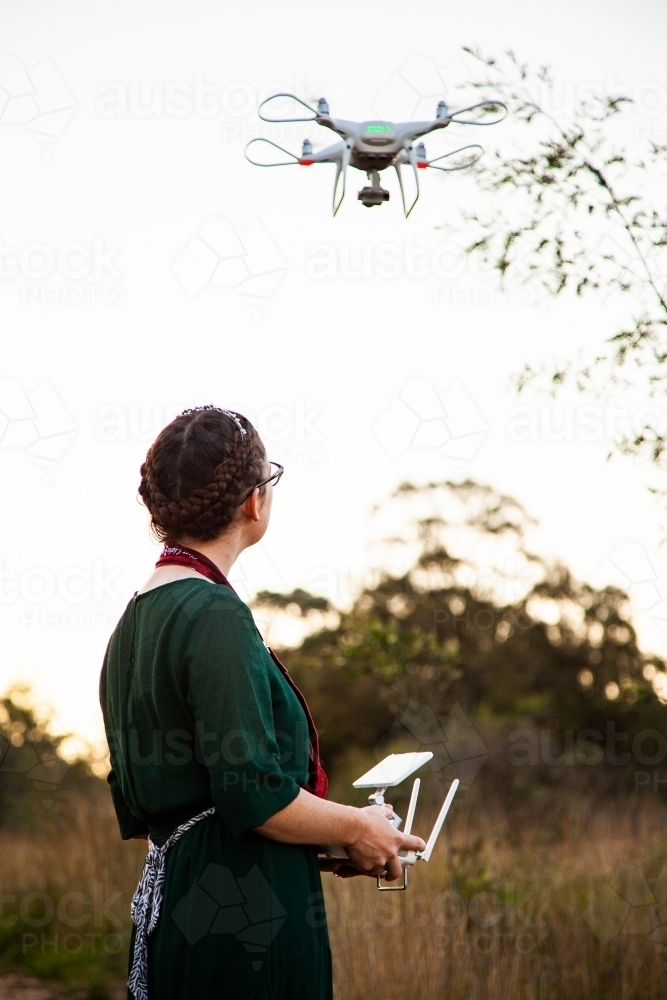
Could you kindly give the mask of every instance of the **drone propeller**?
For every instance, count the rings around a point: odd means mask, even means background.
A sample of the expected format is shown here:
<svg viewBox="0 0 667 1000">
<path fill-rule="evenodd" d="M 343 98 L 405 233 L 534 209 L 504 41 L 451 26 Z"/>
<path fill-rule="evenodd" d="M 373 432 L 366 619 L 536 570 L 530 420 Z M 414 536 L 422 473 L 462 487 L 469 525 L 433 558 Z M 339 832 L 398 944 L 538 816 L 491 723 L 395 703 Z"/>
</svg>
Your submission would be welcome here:
<svg viewBox="0 0 667 1000">
<path fill-rule="evenodd" d="M 264 121 L 272 123 L 303 122 L 317 120 L 318 116 L 322 114 L 328 114 L 328 106 L 325 99 L 320 99 L 317 110 L 296 96 L 288 93 L 279 93 L 271 96 L 261 103 L 258 110 L 259 117 Z M 277 118 L 267 117 L 262 113 L 262 109 L 268 104 L 277 99 L 289 99 L 296 102 L 312 113 L 307 117 L 283 117 Z"/>
<path fill-rule="evenodd" d="M 490 125 L 498 123 L 504 119 L 508 113 L 507 108 L 503 103 L 496 101 L 486 101 L 452 112 L 447 112 L 447 116 L 450 121 L 458 124 L 481 125 Z M 471 117 L 467 119 L 462 119 L 457 116 L 470 113 L 473 113 Z M 491 116 L 487 121 L 486 116 Z"/>
<path fill-rule="evenodd" d="M 249 162 L 255 165 L 265 167 L 270 167 L 286 165 L 298 165 L 303 161 L 299 157 L 270 140 L 263 138 L 256 138 L 248 142 L 245 151 L 245 155 Z M 260 148 L 267 146 L 275 148 L 290 158 L 290 160 L 274 162 L 260 162 L 249 155 L 248 151 L 253 144 L 263 144 Z"/>
<path fill-rule="evenodd" d="M 442 155 L 429 161 L 422 161 L 417 165 L 448 172 L 465 169 L 471 166 L 479 160 L 483 153 L 483 148 L 476 143 Z M 441 166 L 436 165 L 439 161 L 448 159 L 454 157 L 458 157 L 452 161 L 451 165 Z"/>
</svg>

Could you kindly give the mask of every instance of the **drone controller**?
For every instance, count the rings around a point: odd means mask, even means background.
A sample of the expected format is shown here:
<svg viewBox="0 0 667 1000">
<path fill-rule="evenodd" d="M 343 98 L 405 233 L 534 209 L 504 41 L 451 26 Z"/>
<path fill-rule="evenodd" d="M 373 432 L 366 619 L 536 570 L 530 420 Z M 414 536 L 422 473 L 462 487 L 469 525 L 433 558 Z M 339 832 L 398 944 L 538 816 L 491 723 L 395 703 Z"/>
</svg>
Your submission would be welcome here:
<svg viewBox="0 0 667 1000">
<path fill-rule="evenodd" d="M 433 758 L 433 754 L 428 751 L 390 755 L 355 781 L 352 787 L 375 789 L 368 796 L 369 805 L 385 805 L 385 793 L 388 787 L 396 786 Z M 382 885 L 382 875 L 377 876 L 377 887 L 383 891 L 402 891 L 408 887 L 408 868 L 414 866 L 418 860 L 428 862 L 449 810 L 459 784 L 459 779 L 454 779 L 439 813 L 424 850 L 420 851 L 401 850 L 398 855 L 403 870 L 403 881 L 399 886 Z M 413 785 L 404 831 L 407 836 L 411 833 L 420 785 L 420 779 L 416 778 Z M 345 861 L 350 859 L 344 848 L 337 846 L 327 846 L 322 848 L 319 854 L 319 858 Z M 398 830 L 404 821 L 393 812 L 387 819 Z"/>
</svg>

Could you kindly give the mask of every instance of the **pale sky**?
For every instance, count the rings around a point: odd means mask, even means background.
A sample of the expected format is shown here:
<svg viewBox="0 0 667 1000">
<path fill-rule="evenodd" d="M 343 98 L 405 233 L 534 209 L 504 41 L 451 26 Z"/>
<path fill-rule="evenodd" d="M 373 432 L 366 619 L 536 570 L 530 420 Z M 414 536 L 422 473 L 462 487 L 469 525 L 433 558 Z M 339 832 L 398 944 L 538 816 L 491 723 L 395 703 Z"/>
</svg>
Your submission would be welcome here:
<svg viewBox="0 0 667 1000">
<path fill-rule="evenodd" d="M 257 102 L 278 89 L 328 100 L 332 114 L 351 119 L 431 116 L 440 97 L 463 98 L 470 65 L 459 54 L 464 43 L 495 53 L 511 46 L 523 60 L 551 64 L 564 96 L 590 83 L 625 89 L 638 99 L 633 134 L 667 136 L 666 6 L 656 0 L 599 4 L 527 2 L 361 6 L 350 3 L 219 5 L 207 0 L 144 4 L 104 0 L 53 3 L 3 0 L 0 4 L 0 188 L 2 192 L 0 459 L 3 484 L 0 690 L 21 679 L 55 709 L 60 726 L 97 740 L 101 732 L 96 683 L 107 638 L 125 603 L 150 572 L 157 553 L 136 495 L 139 465 L 152 436 L 182 407 L 208 402 L 239 409 L 257 422 L 270 454 L 287 467 L 275 495 L 273 524 L 259 550 L 246 555 L 236 574 L 244 593 L 299 586 L 323 591 L 337 603 L 347 600 L 369 559 L 369 511 L 400 482 L 469 476 L 515 496 L 540 523 L 539 548 L 589 580 L 633 585 L 636 619 L 646 646 L 665 654 L 667 578 L 659 513 L 646 490 L 650 471 L 622 458 L 608 463 L 609 434 L 637 416 L 614 413 L 612 399 L 599 414 L 580 396 L 550 406 L 527 397 L 535 432 L 523 441 L 510 376 L 527 360 L 574 352 L 593 331 L 614 332 L 615 304 L 533 301 L 513 292 L 502 298 L 492 280 L 457 262 L 437 225 L 455 220 L 457 206 L 473 208 L 478 194 L 466 179 L 424 175 L 420 202 L 409 220 L 403 218 L 393 177 L 390 204 L 368 211 L 355 199 L 365 175 L 350 171 L 346 201 L 335 219 L 331 217 L 332 166 L 262 170 L 244 160 L 244 144 L 265 133 L 298 153 L 306 127 L 260 133 Z M 441 137 L 426 140 L 429 155 L 454 147 Z"/>
</svg>

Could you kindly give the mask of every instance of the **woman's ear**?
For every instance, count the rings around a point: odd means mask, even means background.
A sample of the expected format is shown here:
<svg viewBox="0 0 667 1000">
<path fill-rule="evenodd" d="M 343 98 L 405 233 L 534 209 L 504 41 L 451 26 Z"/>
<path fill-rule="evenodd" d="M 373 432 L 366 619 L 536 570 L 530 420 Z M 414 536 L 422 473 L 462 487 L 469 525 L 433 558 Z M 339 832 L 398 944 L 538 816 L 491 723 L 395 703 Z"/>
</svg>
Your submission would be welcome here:
<svg viewBox="0 0 667 1000">
<path fill-rule="evenodd" d="M 244 502 L 241 508 L 242 512 L 256 522 L 260 520 L 261 506 L 261 501 L 259 488 L 256 488 Z"/>
</svg>

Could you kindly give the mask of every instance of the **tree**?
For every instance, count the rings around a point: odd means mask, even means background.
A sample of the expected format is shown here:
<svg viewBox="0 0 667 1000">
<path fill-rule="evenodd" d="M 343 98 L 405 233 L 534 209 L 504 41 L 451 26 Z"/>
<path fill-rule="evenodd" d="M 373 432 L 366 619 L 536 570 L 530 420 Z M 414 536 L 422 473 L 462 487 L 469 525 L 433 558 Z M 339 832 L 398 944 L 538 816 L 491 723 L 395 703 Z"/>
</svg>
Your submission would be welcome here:
<svg viewBox="0 0 667 1000">
<path fill-rule="evenodd" d="M 516 501 L 476 482 L 402 485 L 382 510 L 397 527 L 388 544 L 407 549 L 407 568 L 397 573 L 381 572 L 374 583 L 362 589 L 350 611 L 340 611 L 337 626 L 311 633 L 298 648 L 282 652 L 288 667 L 306 693 L 320 729 L 325 760 L 335 773 L 351 750 L 366 756 L 381 746 L 410 705 L 424 706 L 433 719 L 446 717 L 458 704 L 491 752 L 484 771 L 508 793 L 529 783 L 594 780 L 597 788 L 633 780 L 629 771 L 604 761 L 610 725 L 629 747 L 639 732 L 663 732 L 667 711 L 656 694 L 667 690 L 667 672 L 661 659 L 642 653 L 629 614 L 628 596 L 614 587 L 597 589 L 575 580 L 566 567 L 545 562 L 528 549 L 531 521 Z M 508 736 L 517 729 L 529 734 L 534 746 L 542 746 L 546 734 L 551 749 L 526 770 L 511 765 Z M 588 729 L 601 735 L 590 761 L 572 741 Z M 564 754 L 561 768 L 554 766 L 554 758 Z M 584 766 L 588 761 L 603 765 L 593 770 Z M 643 752 L 653 754 L 656 748 L 649 742 Z M 421 743 L 427 745 L 431 737 L 424 733 Z"/>
<path fill-rule="evenodd" d="M 36 818 L 42 826 L 46 816 L 45 809 L 50 810 L 54 803 L 61 803 L 75 785 L 79 790 L 93 788 L 99 781 L 91 775 L 90 762 L 82 758 L 66 761 L 62 754 L 62 745 L 68 736 L 57 736 L 52 733 L 52 718 L 36 713 L 30 689 L 17 685 L 0 698 L 0 826 L 28 826 Z M 59 814 L 56 808 L 48 813 L 49 817 Z"/>
<path fill-rule="evenodd" d="M 515 376 L 519 392 L 537 379 L 556 391 L 565 384 L 608 394 L 610 389 L 634 387 L 649 396 L 664 391 L 667 374 L 667 285 L 660 260 L 667 243 L 667 207 L 664 190 L 667 147 L 648 138 L 631 142 L 623 131 L 632 102 L 627 95 L 601 92 L 587 86 L 568 112 L 554 114 L 556 85 L 549 69 L 522 64 L 511 50 L 496 59 L 466 47 L 481 69 L 471 87 L 506 103 L 509 111 L 509 138 L 473 167 L 480 190 L 494 195 L 488 208 L 463 214 L 467 234 L 472 230 L 465 252 L 481 254 L 483 261 L 497 272 L 502 286 L 513 280 L 538 286 L 551 296 L 596 293 L 601 296 L 617 295 L 630 306 L 616 330 L 611 329 L 603 340 L 586 345 L 578 359 L 559 359 L 536 368 L 527 365 Z M 667 449 L 667 429 L 649 420 L 646 425 L 619 439 L 617 445 L 622 452 L 649 457 L 658 464 Z"/>
</svg>

